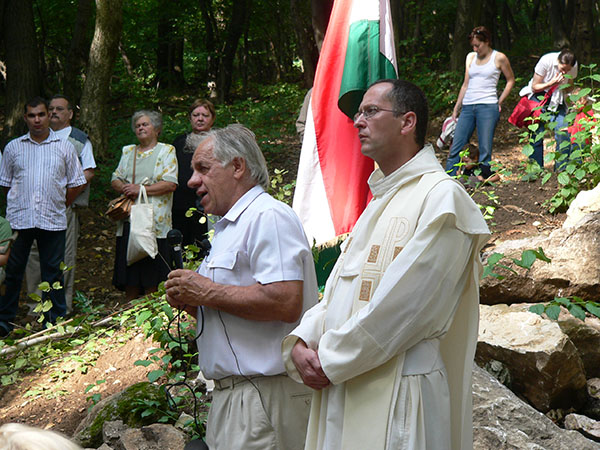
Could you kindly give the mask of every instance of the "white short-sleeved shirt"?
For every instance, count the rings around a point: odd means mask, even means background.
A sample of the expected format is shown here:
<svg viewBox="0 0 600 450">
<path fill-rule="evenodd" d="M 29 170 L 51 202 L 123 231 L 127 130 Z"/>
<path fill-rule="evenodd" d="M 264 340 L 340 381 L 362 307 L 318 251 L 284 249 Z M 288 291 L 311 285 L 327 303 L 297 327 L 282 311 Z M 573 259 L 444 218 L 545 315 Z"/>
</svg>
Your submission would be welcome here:
<svg viewBox="0 0 600 450">
<path fill-rule="evenodd" d="M 257 283 L 266 284 L 282 281 L 303 280 L 303 313 L 317 302 L 317 284 L 312 253 L 299 219 L 290 207 L 272 198 L 259 186 L 255 186 L 240 198 L 230 210 L 215 225 L 215 233 L 210 253 L 197 271 L 218 284 L 245 286 Z M 277 375 L 285 372 L 281 354 L 281 340 L 294 329 L 298 323 L 287 323 L 280 321 L 253 321 L 209 308 L 204 308 L 204 331 L 198 340 L 199 366 L 205 376 L 210 379 L 219 379 L 232 375 Z M 198 314 L 198 328 L 202 326 L 200 308 Z"/>
<path fill-rule="evenodd" d="M 542 77 L 542 81 L 546 83 L 553 79 L 559 72 L 558 61 L 559 52 L 552 52 L 542 56 L 534 68 L 534 73 Z M 550 102 L 550 109 L 555 109 L 564 102 L 564 97 L 562 89 L 556 89 L 553 93 Z M 532 86 L 533 82 L 533 77 L 529 82 L 527 86 L 522 89 L 519 94 L 521 96 L 530 96 L 533 92 Z M 578 64 L 576 63 L 567 74 L 571 76 L 575 79 L 578 73 Z M 570 81 L 566 79 L 560 84 L 564 84 Z"/>
<path fill-rule="evenodd" d="M 92 145 L 89 139 L 86 139 L 86 141 L 79 157 L 83 170 L 92 169 L 96 168 L 95 160 L 93 154 L 93 150 Z M 70 135 L 72 130 L 72 126 L 68 126 L 62 129 L 54 131 L 61 140 L 67 140 Z"/>
</svg>

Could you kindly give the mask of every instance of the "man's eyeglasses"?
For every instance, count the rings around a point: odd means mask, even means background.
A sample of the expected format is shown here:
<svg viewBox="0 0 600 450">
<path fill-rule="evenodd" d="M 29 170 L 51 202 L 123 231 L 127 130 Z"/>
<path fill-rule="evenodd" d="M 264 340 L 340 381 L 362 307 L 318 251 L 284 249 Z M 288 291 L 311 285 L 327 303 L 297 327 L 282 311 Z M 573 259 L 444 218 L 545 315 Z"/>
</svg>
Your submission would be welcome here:
<svg viewBox="0 0 600 450">
<path fill-rule="evenodd" d="M 355 123 L 359 120 L 362 115 L 365 120 L 369 120 L 379 112 L 392 112 L 399 115 L 401 114 L 405 114 L 405 112 L 398 111 L 394 110 L 385 109 L 375 106 L 371 106 L 359 111 L 355 114 L 353 118 Z"/>
</svg>

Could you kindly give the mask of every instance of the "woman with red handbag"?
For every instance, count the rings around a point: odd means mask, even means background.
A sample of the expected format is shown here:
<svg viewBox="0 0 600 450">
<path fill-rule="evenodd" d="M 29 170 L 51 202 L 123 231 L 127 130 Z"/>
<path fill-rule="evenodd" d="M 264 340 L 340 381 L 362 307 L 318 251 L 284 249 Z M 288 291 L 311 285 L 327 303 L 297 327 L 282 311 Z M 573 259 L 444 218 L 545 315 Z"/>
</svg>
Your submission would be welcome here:
<svg viewBox="0 0 600 450">
<path fill-rule="evenodd" d="M 491 34 L 484 26 L 478 26 L 470 32 L 469 39 L 474 52 L 467 54 L 464 80 L 452 115 L 454 119 L 458 118 L 453 141 L 446 165 L 447 172 L 451 175 L 455 175 L 457 171 L 456 165 L 460 160 L 460 152 L 468 142 L 477 126 L 480 155 L 479 166 L 489 166 L 491 158 L 494 132 L 499 118 L 501 106 L 515 84 L 515 78 L 509 60 L 504 54 L 491 48 Z M 501 72 L 506 79 L 506 85 L 499 98 L 496 91 Z"/>
<path fill-rule="evenodd" d="M 551 97 L 542 110 L 552 112 L 552 117 L 550 121 L 556 123 L 555 129 L 556 151 L 560 153 L 566 153 L 567 157 L 555 163 L 555 170 L 559 170 L 566 163 L 571 152 L 570 140 L 569 135 L 565 128 L 564 120 L 567 113 L 566 95 L 573 87 L 573 80 L 577 77 L 578 68 L 575 54 L 569 49 L 564 49 L 560 52 L 554 52 L 546 54 L 540 58 L 534 69 L 534 75 L 527 86 L 520 91 L 520 96 L 536 97 L 541 102 L 548 92 Z M 533 136 L 533 154 L 529 157 L 534 160 L 543 168 L 544 164 L 543 157 L 543 135 L 546 129 L 541 125 Z M 561 150 L 561 143 L 570 142 L 566 147 Z M 562 85 L 569 86 L 561 89 Z"/>
</svg>

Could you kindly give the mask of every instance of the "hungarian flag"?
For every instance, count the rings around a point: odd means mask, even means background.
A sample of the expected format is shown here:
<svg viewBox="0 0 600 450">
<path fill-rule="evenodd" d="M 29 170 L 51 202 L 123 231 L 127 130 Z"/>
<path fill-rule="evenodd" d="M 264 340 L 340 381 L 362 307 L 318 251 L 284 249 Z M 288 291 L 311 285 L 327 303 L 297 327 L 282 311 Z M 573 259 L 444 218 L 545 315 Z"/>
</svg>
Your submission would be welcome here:
<svg viewBox="0 0 600 450">
<path fill-rule="evenodd" d="M 293 207 L 302 222 L 309 241 L 322 244 L 342 234 L 350 232 L 369 200 L 368 178 L 374 167 L 373 161 L 361 155 L 357 129 L 353 125 L 353 116 L 357 111 L 365 91 L 371 83 L 380 79 L 397 78 L 397 71 L 389 0 L 335 0 L 320 55 L 306 121 L 304 138 L 300 158 Z"/>
</svg>

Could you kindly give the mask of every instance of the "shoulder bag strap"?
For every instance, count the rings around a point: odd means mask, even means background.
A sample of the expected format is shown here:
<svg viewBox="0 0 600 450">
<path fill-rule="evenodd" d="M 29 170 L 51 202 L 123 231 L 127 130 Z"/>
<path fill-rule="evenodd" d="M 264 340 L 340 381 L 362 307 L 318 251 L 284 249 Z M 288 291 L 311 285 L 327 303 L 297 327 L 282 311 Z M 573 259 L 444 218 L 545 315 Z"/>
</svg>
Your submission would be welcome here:
<svg viewBox="0 0 600 450">
<path fill-rule="evenodd" d="M 558 87 L 558 85 L 554 85 L 545 93 L 544 97 L 540 103 L 540 105 L 544 105 L 549 102 L 554 92 Z"/>
<path fill-rule="evenodd" d="M 133 153 L 133 169 L 132 184 L 135 184 L 135 180 L 136 164 L 138 148 L 137 144 L 134 148 Z"/>
</svg>

